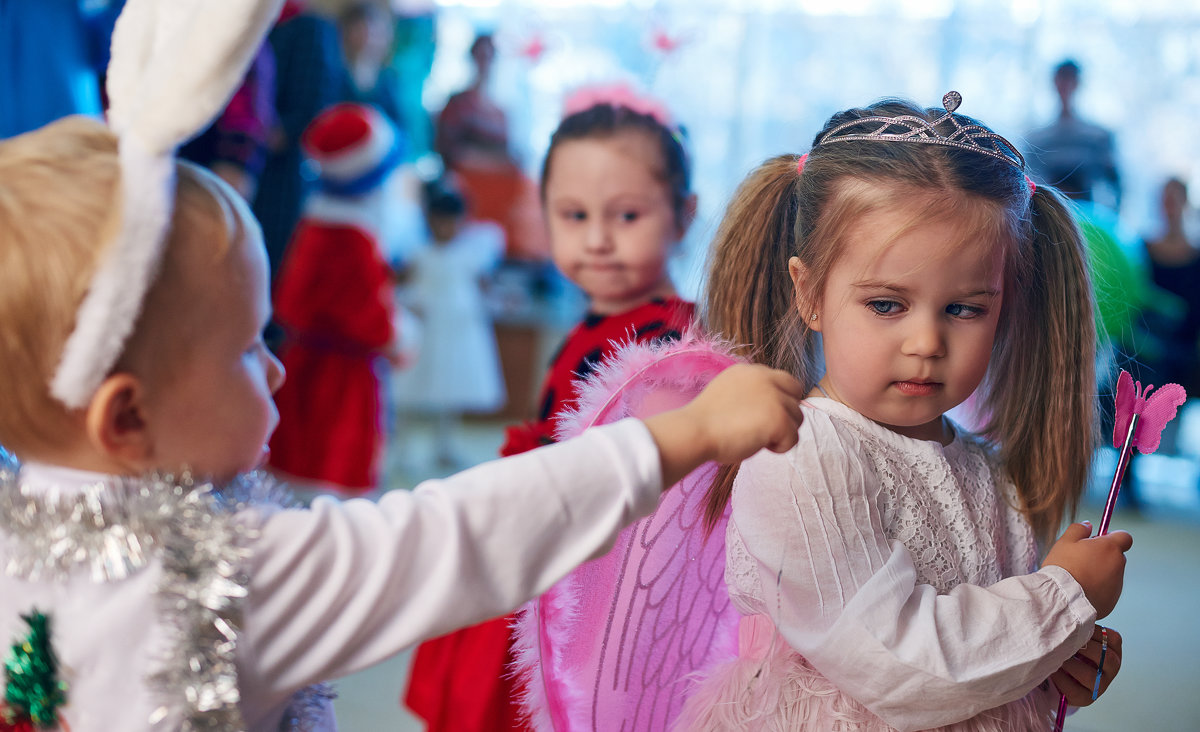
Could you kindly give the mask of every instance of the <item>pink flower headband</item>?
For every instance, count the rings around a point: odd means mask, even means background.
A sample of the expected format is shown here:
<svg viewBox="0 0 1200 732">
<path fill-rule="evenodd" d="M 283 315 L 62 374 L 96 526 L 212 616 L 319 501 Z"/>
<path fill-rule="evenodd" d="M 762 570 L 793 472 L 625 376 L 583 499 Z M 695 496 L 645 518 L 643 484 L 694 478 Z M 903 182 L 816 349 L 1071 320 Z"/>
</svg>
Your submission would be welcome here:
<svg viewBox="0 0 1200 732">
<path fill-rule="evenodd" d="M 798 175 L 802 173 L 806 162 L 809 156 L 809 152 L 798 157 L 796 169 Z M 1032 197 L 1036 191 L 1036 185 L 1032 179 L 1027 175 L 1025 175 L 1025 180 L 1028 187 L 1030 196 Z"/>
<path fill-rule="evenodd" d="M 564 102 L 564 117 L 579 113 L 600 105 L 610 105 L 614 107 L 623 107 L 639 114 L 650 116 L 667 129 L 674 129 L 674 123 L 670 113 L 662 102 L 652 97 L 640 95 L 625 82 L 617 82 L 612 84 L 583 87 L 570 94 Z"/>
</svg>

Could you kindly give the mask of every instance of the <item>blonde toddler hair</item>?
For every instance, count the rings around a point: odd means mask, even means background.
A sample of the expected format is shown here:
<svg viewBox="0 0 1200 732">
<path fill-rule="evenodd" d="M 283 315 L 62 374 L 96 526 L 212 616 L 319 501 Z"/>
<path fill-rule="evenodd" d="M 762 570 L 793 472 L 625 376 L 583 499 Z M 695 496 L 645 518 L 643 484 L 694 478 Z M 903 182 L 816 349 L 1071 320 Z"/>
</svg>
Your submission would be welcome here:
<svg viewBox="0 0 1200 732">
<path fill-rule="evenodd" d="M 0 324 L 0 443 L 21 458 L 53 454 L 83 436 L 81 410 L 70 410 L 50 394 L 50 383 L 92 277 L 119 228 L 122 201 L 117 139 L 104 124 L 86 117 L 67 117 L 34 131 L 0 142 Z M 187 334 L 168 326 L 169 315 L 185 297 L 187 278 L 177 255 L 184 242 L 211 248 L 220 257 L 243 231 L 248 215 L 233 193 L 211 175 L 189 164 L 177 163 L 175 206 L 161 270 L 145 299 L 141 316 L 112 372 L 132 370 L 134 360 L 143 368 L 168 369 L 186 354 Z M 136 357 L 152 348 L 163 357 L 150 359 Z"/>
</svg>

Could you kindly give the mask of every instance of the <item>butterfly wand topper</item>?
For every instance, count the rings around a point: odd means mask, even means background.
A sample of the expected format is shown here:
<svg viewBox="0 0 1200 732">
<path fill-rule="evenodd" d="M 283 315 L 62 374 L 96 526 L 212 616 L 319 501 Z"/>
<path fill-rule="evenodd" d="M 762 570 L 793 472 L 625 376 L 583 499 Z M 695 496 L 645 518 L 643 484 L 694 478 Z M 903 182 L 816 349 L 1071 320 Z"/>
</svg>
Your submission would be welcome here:
<svg viewBox="0 0 1200 732">
<path fill-rule="evenodd" d="M 1186 401 L 1187 395 L 1182 386 L 1173 383 L 1162 386 L 1152 394 L 1153 384 L 1143 389 L 1140 382 L 1135 382 L 1127 371 L 1122 370 L 1118 378 L 1115 399 L 1115 415 L 1113 437 L 1113 446 L 1121 451 L 1096 536 L 1107 534 L 1121 485 L 1135 447 L 1143 454 L 1151 454 L 1158 449 L 1163 429 L 1176 415 L 1178 408 Z M 1054 731 L 1062 732 L 1066 714 L 1067 702 L 1064 694 L 1060 699 Z M 1098 695 L 1100 678 L 1099 669 L 1093 699 Z"/>
</svg>

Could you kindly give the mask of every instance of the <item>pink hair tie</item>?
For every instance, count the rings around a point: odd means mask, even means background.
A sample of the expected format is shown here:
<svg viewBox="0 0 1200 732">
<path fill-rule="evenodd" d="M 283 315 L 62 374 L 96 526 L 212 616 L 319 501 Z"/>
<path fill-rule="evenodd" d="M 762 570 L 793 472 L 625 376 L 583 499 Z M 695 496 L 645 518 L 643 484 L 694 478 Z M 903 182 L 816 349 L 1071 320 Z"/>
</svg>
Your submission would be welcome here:
<svg viewBox="0 0 1200 732">
<path fill-rule="evenodd" d="M 1029 191 L 1031 197 L 1035 194 L 1036 190 L 1036 185 L 1032 179 L 1026 174 L 1025 178 Z"/>
<path fill-rule="evenodd" d="M 626 82 L 617 82 L 612 84 L 591 86 L 578 89 L 568 96 L 564 103 L 564 117 L 579 113 L 600 105 L 608 105 L 625 108 L 636 113 L 651 117 L 665 128 L 674 129 L 674 123 L 668 110 L 659 100 L 638 94 Z"/>
<path fill-rule="evenodd" d="M 796 171 L 798 175 L 802 173 L 804 167 L 809 155 L 807 152 L 798 158 L 796 166 Z"/>
</svg>

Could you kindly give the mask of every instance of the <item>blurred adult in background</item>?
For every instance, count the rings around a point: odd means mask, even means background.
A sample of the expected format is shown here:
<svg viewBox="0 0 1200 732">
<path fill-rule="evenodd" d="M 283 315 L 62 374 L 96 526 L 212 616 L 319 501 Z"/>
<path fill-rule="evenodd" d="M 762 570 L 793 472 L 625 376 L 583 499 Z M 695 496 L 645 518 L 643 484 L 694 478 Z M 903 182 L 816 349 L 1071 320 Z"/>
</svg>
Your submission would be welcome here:
<svg viewBox="0 0 1200 732">
<path fill-rule="evenodd" d="M 468 50 L 475 72 L 469 85 L 449 98 L 435 121 L 434 148 L 448 171 L 454 174 L 467 205 L 468 219 L 495 222 L 504 234 L 504 258 L 493 274 L 489 289 L 508 398 L 504 418 L 525 420 L 533 416 L 536 380 L 542 366 L 535 357 L 542 329 L 554 314 L 550 298 L 560 286 L 552 262 L 536 184 L 526 176 L 511 151 L 507 115 L 493 98 L 489 87 L 497 51 L 491 34 L 478 34 Z"/>
<path fill-rule="evenodd" d="M 399 129 L 404 130 L 404 119 L 400 108 L 398 75 L 387 63 L 394 37 L 394 19 L 390 10 L 373 0 L 356 0 L 345 7 L 339 15 L 338 21 L 345 64 L 345 73 L 342 94 L 343 101 L 367 104 L 376 107 Z"/>
<path fill-rule="evenodd" d="M 1158 287 L 1178 297 L 1178 317 L 1164 322 L 1159 327 L 1158 335 L 1162 342 L 1162 353 L 1155 370 L 1156 383 L 1180 383 L 1192 395 L 1200 394 L 1200 253 L 1193 232 L 1187 231 L 1185 224 L 1188 207 L 1188 194 L 1186 184 L 1178 178 L 1171 178 L 1163 185 L 1161 197 L 1162 229 L 1156 236 L 1148 237 L 1144 242 L 1150 265 L 1152 279 Z"/>
<path fill-rule="evenodd" d="M 288 242 L 299 218 L 304 197 L 312 187 L 315 176 L 305 171 L 300 144 L 301 134 L 319 112 L 339 100 L 345 71 L 337 27 L 331 20 L 307 9 L 306 0 L 288 0 L 268 38 L 276 65 L 275 108 L 278 121 L 269 137 L 269 149 L 253 204 L 253 211 L 262 228 L 273 280 L 278 272 Z"/>
<path fill-rule="evenodd" d="M 507 258 L 543 260 L 548 258 L 548 249 L 540 219 L 535 186 L 523 173 L 510 151 L 508 120 L 502 107 L 491 97 L 489 87 L 496 50 L 492 35 L 482 34 L 476 37 L 469 50 L 474 69 L 473 79 L 466 88 L 450 97 L 436 119 L 434 145 L 447 170 L 455 172 L 469 206 L 468 214 L 472 219 L 494 221 L 505 231 Z"/>
<path fill-rule="evenodd" d="M 1074 60 L 1066 59 L 1056 67 L 1053 74 L 1053 83 L 1060 102 L 1059 118 L 1047 126 L 1033 130 L 1026 135 L 1027 149 L 1025 154 L 1033 177 L 1037 182 L 1053 185 L 1074 199 L 1098 202 L 1118 212 L 1120 206 L 1120 180 L 1117 167 L 1113 134 L 1108 130 L 1080 117 L 1073 101 L 1080 83 L 1081 68 Z"/>
<path fill-rule="evenodd" d="M 108 62 L 108 51 L 113 25 L 123 3 L 118 0 L 93 0 L 85 5 L 81 0 L 0 0 L 0 139 L 22 134 L 64 116 L 78 114 L 100 117 L 104 108 L 100 77 Z"/>
<path fill-rule="evenodd" d="M 271 133 L 278 123 L 275 107 L 275 60 L 270 44 L 264 43 L 256 55 L 242 83 L 220 116 L 203 132 L 180 149 L 179 156 L 211 170 L 228 183 L 249 202 L 254 200 L 267 158 Z"/>
<path fill-rule="evenodd" d="M 513 162 L 509 153 L 508 124 L 505 112 L 490 96 L 489 84 L 496 51 L 491 34 L 481 34 L 474 39 L 469 51 L 474 69 L 474 77 L 469 85 L 449 98 L 438 117 L 434 146 L 449 169 L 464 164 L 503 167 Z"/>
</svg>

